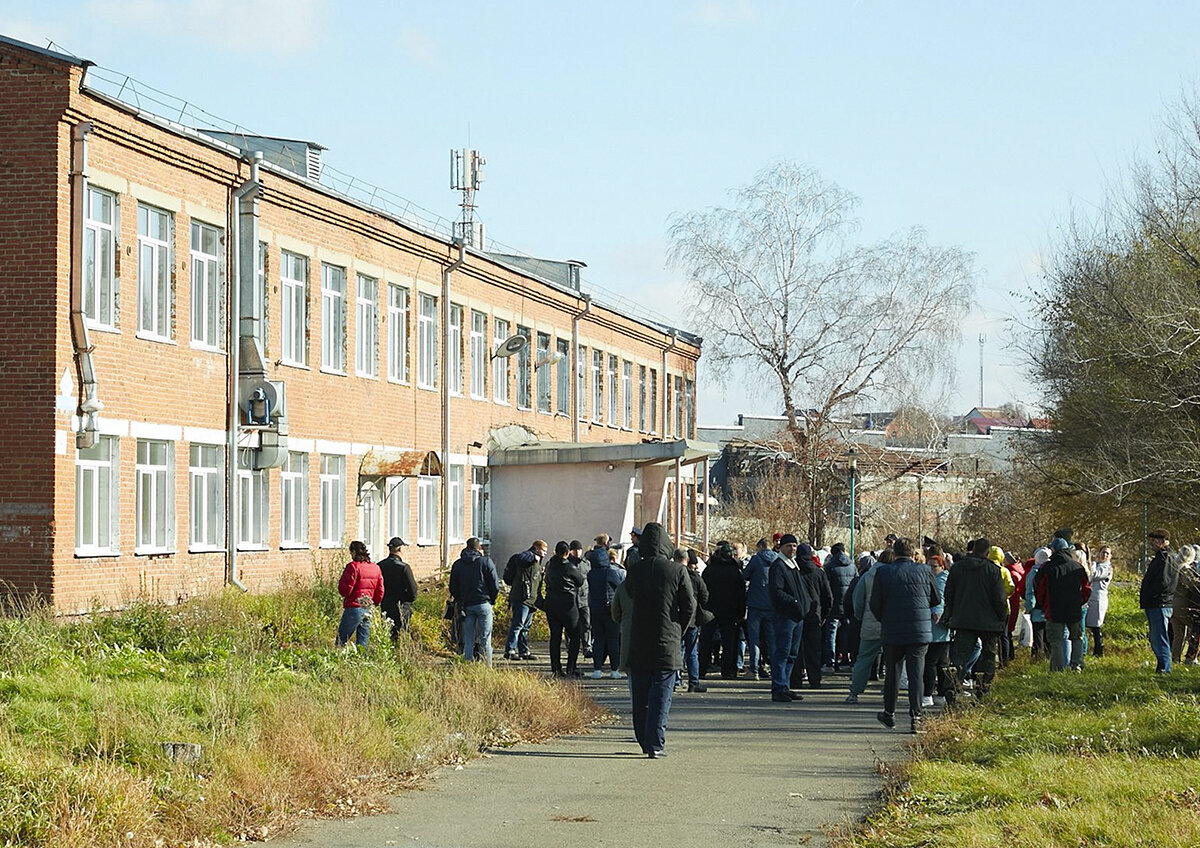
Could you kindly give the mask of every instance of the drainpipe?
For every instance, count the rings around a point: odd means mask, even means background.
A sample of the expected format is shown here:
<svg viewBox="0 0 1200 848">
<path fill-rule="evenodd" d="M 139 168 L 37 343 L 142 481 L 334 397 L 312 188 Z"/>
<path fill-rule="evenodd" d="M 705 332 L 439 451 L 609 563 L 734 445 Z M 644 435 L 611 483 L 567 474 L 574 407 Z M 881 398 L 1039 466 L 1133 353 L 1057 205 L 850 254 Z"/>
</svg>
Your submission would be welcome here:
<svg viewBox="0 0 1200 848">
<path fill-rule="evenodd" d="M 583 399 L 580 395 L 579 387 L 580 383 L 579 366 L 579 324 L 581 319 L 589 314 L 592 306 L 591 296 L 585 294 L 581 296 L 584 303 L 583 309 L 572 316 L 571 375 L 574 400 L 572 422 L 572 442 L 578 442 L 580 437 L 579 423 Z"/>
<path fill-rule="evenodd" d="M 670 332 L 670 345 L 663 350 L 661 371 L 663 383 L 662 400 L 662 434 L 664 441 L 667 433 L 670 411 L 668 400 L 670 396 L 670 382 L 667 372 L 668 354 L 676 349 L 677 343 L 677 333 L 674 329 Z"/>
<path fill-rule="evenodd" d="M 84 221 L 87 214 L 87 138 L 92 129 L 91 122 L 80 122 L 73 130 L 71 181 L 72 222 L 71 229 L 70 318 L 72 339 L 77 369 L 80 380 L 79 428 L 76 433 L 77 449 L 86 449 L 94 446 L 97 439 L 97 414 L 103 407 L 97 396 L 97 383 L 92 356 L 94 349 L 90 341 L 83 308 L 83 251 Z"/>
<path fill-rule="evenodd" d="M 226 533 L 227 559 L 226 582 L 245 592 L 249 590 L 239 579 L 237 565 L 237 456 L 240 425 L 239 393 L 241 317 L 242 255 L 242 205 L 248 201 L 255 205 L 261 189 L 258 170 L 263 154 L 256 152 L 250 162 L 250 178 L 232 192 L 229 214 L 229 227 L 230 237 L 226 251 L 229 259 L 230 307 L 227 322 L 229 343 L 228 418 L 226 514 Z"/>
<path fill-rule="evenodd" d="M 450 382 L 448 368 L 450 361 L 450 287 L 451 275 L 465 263 L 465 239 L 458 238 L 453 241 L 458 248 L 458 258 L 442 270 L 442 324 L 441 423 L 442 427 L 441 450 L 442 479 L 441 492 L 442 522 L 441 543 L 441 557 L 443 570 L 448 570 L 450 566 L 450 547 L 449 532 L 450 510 L 449 487 L 450 419 Z"/>
</svg>

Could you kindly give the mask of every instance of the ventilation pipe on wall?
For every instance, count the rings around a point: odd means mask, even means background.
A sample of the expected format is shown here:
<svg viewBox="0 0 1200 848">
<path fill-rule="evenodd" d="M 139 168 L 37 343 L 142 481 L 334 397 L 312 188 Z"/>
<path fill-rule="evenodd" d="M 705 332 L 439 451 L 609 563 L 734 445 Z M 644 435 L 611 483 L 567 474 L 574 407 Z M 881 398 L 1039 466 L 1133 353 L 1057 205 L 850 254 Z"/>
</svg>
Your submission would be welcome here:
<svg viewBox="0 0 1200 848">
<path fill-rule="evenodd" d="M 92 129 L 91 122 L 80 122 L 73 130 L 71 176 L 71 200 L 72 206 L 71 229 L 70 320 L 75 359 L 80 381 L 79 426 L 76 432 L 76 445 L 79 450 L 94 447 L 97 439 L 97 414 L 103 407 L 97 396 L 97 382 L 92 355 L 94 349 L 90 341 L 84 311 L 83 273 L 84 263 L 83 249 L 84 225 L 87 213 L 87 138 Z"/>
</svg>

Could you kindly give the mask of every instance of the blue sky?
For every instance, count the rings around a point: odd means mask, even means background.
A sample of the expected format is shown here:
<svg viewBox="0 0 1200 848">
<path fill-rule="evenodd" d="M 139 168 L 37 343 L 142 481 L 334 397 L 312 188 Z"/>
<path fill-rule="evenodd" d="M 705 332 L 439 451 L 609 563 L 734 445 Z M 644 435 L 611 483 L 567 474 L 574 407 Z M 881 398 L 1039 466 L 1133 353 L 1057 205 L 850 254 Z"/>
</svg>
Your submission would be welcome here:
<svg viewBox="0 0 1200 848">
<path fill-rule="evenodd" d="M 0 7 L 0 33 L 44 46 L 47 41 L 264 134 L 306 138 L 328 146 L 327 164 L 395 192 L 449 219 L 457 216 L 457 196 L 448 189 L 448 150 L 471 143 L 489 159 L 478 212 L 492 238 L 531 254 L 587 261 L 586 280 L 641 303 L 685 328 L 690 325 L 679 274 L 665 267 L 665 235 L 670 215 L 719 204 L 761 169 L 782 158 L 808 164 L 861 197 L 862 237 L 873 240 L 917 224 L 936 242 L 975 252 L 980 273 L 979 303 L 965 330 L 955 411 L 965 411 L 979 399 L 977 335 L 985 333 L 985 401 L 1039 402 L 1021 367 L 1026 292 L 1040 284 L 1040 263 L 1071 216 L 1093 214 L 1136 156 L 1153 154 L 1161 120 L 1197 82 L 1200 4 L 1160 2 L 844 3 L 683 0 L 676 2 L 378 2 L 343 0 L 7 0 Z M 738 411 L 776 413 L 769 391 L 747 394 L 743 384 L 716 385 L 701 372 L 701 422 L 728 422 Z"/>
</svg>

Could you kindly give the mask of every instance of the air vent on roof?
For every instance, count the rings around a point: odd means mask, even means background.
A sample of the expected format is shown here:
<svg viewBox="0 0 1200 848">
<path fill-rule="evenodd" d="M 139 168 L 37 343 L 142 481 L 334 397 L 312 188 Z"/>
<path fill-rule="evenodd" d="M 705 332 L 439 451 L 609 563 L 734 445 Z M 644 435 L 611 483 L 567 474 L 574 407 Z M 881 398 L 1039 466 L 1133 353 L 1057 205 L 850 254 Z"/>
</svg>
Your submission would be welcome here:
<svg viewBox="0 0 1200 848">
<path fill-rule="evenodd" d="M 307 149 L 306 162 L 308 179 L 314 182 L 320 182 L 322 169 L 322 155 L 321 148 L 310 145 Z"/>
</svg>

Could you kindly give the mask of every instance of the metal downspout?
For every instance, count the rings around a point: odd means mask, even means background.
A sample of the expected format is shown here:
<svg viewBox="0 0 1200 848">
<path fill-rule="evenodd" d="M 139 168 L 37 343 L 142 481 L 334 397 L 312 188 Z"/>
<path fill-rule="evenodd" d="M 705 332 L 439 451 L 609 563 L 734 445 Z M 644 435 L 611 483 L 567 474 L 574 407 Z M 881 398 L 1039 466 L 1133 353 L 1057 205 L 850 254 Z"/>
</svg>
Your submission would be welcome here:
<svg viewBox="0 0 1200 848">
<path fill-rule="evenodd" d="M 87 138 L 92 129 L 92 123 L 84 121 L 76 125 L 73 130 L 71 181 L 71 205 L 70 326 L 77 370 L 80 380 L 79 427 L 76 433 L 76 445 L 80 450 L 95 446 L 97 435 L 96 415 L 103 407 L 97 396 L 97 382 L 92 355 L 94 348 L 91 344 L 83 308 L 83 250 L 84 222 L 87 212 Z"/>
<path fill-rule="evenodd" d="M 571 365 L 572 385 L 571 391 L 574 397 L 572 424 L 572 441 L 578 443 L 580 436 L 579 424 L 583 400 L 580 396 L 579 351 L 579 326 L 580 320 L 589 314 L 592 306 L 591 296 L 584 294 L 582 298 L 584 305 L 583 309 L 572 316 L 572 340 L 571 353 L 572 361 Z"/>
<path fill-rule="evenodd" d="M 465 264 L 465 239 L 454 239 L 459 251 L 458 258 L 442 270 L 442 298 L 441 413 L 442 436 L 441 441 L 441 505 L 442 509 L 441 558 L 443 571 L 450 568 L 450 537 L 449 530 L 450 510 L 449 487 L 450 417 L 450 382 L 448 368 L 450 361 L 450 284 L 451 274 Z"/>
<path fill-rule="evenodd" d="M 261 187 L 259 180 L 259 164 L 262 158 L 260 152 L 251 159 L 249 179 L 234 191 L 231 196 L 229 230 L 231 236 L 227 250 L 230 261 L 230 308 L 227 322 L 229 334 L 228 428 L 226 513 L 227 583 L 245 592 L 249 589 L 239 580 L 237 566 L 237 459 L 240 413 L 238 403 L 240 360 L 242 256 L 241 205 L 247 197 L 256 197 Z"/>
</svg>

